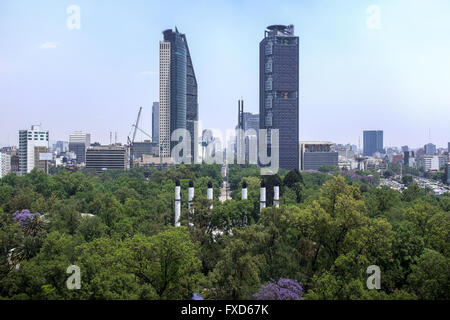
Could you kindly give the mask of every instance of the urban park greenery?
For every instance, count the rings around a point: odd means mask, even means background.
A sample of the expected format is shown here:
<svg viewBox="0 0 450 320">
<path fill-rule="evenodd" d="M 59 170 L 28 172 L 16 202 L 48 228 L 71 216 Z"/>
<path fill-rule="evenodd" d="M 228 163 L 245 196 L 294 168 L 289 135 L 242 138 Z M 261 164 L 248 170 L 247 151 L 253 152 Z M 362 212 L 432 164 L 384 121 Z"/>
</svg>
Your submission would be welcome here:
<svg viewBox="0 0 450 320">
<path fill-rule="evenodd" d="M 61 169 L 51 176 L 35 170 L 24 176 L 9 175 L 0 180 L 0 299 L 193 299 L 336 299 L 450 299 L 450 198 L 449 194 L 436 197 L 413 183 L 402 193 L 378 185 L 370 172 L 351 173 L 328 170 L 317 172 L 279 171 L 279 175 L 260 177 L 258 167 L 231 165 L 227 176 L 233 200 L 217 201 L 222 185 L 221 167 L 217 165 L 181 165 L 165 171 L 137 168 L 126 171 L 107 171 L 99 175 L 86 171 L 71 172 Z M 174 187 L 177 179 L 181 182 L 182 198 L 181 227 L 174 227 Z M 381 268 L 381 290 L 369 290 L 366 285 L 367 269 L 372 264 Z M 72 265 L 79 266 L 81 274 L 81 289 L 69 290 L 66 285 L 67 268 Z M 259 190 L 262 178 L 266 182 L 268 207 L 259 212 Z M 190 179 L 195 183 L 194 211 L 188 211 L 187 194 Z M 280 184 L 280 208 L 273 208 L 273 187 Z M 208 181 L 213 183 L 216 200 L 212 203 L 205 198 Z M 241 200 L 241 187 L 244 180 L 248 187 L 248 200 Z"/>
</svg>

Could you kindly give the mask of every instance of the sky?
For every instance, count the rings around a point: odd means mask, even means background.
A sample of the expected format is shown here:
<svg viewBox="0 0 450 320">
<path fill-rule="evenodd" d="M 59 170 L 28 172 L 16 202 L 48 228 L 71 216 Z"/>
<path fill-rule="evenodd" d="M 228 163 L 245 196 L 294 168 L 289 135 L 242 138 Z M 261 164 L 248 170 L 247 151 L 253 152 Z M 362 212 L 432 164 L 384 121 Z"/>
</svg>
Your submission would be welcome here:
<svg viewBox="0 0 450 320">
<path fill-rule="evenodd" d="M 141 105 L 143 109 L 140 127 L 151 134 L 151 106 L 159 97 L 159 43 L 163 38 L 162 31 L 176 26 L 187 38 L 198 82 L 199 112 L 202 127 L 229 130 L 236 126 L 238 98 L 245 99 L 245 112 L 259 112 L 259 45 L 269 24 L 293 24 L 300 39 L 300 65 L 299 124 L 300 140 L 321 140 L 357 144 L 363 130 L 384 130 L 384 146 L 402 146 L 419 147 L 431 141 L 441 147 L 447 147 L 450 135 L 450 0 L 285 0 L 272 1 L 250 0 L 207 1 L 107 0 L 0 0 L 0 146 L 18 145 L 18 131 L 39 124 L 50 133 L 50 141 L 67 140 L 71 132 L 81 130 L 91 133 L 91 140 L 109 144 L 110 132 L 117 132 L 119 142 L 125 143 Z M 73 4 L 80 8 L 80 29 L 70 29 L 66 24 L 71 15 L 66 9 Z M 138 131 L 137 140 L 147 139 Z"/>
</svg>

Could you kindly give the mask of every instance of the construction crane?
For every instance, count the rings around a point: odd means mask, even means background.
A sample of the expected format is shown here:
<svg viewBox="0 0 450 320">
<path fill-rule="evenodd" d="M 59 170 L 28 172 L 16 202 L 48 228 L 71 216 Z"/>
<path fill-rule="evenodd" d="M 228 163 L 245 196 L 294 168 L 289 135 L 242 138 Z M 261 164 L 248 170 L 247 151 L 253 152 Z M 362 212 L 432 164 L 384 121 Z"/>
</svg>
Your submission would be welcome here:
<svg viewBox="0 0 450 320">
<path fill-rule="evenodd" d="M 134 130 L 133 136 L 132 143 L 134 143 L 138 127 L 141 115 L 142 109 L 142 107 L 140 107 L 137 118 L 136 123 L 134 126 L 135 129 Z"/>
<path fill-rule="evenodd" d="M 152 136 L 140 128 L 139 127 L 139 123 L 141 115 L 142 109 L 142 107 L 140 107 L 137 118 L 136 123 L 132 125 L 132 128 L 134 128 L 132 139 L 128 135 L 128 143 L 130 155 L 130 167 L 132 167 L 134 163 L 134 157 L 133 148 L 136 136 L 137 130 L 138 130 L 147 136 L 153 141 L 153 140 Z M 168 140 L 166 139 L 162 139 L 162 141 L 159 141 L 159 149 L 160 149 L 159 153 L 160 159 L 159 170 L 162 170 L 163 160 L 162 154 L 163 146 Z"/>
<path fill-rule="evenodd" d="M 135 128 L 134 129 L 133 135 L 131 140 L 129 136 L 128 137 L 128 143 L 130 155 L 130 168 L 132 168 L 134 163 L 134 157 L 133 146 L 135 141 L 137 130 L 139 129 L 138 127 L 141 115 L 142 109 L 142 107 L 140 107 L 137 118 L 136 122 L 137 123 L 131 126 Z"/>
<path fill-rule="evenodd" d="M 151 139 L 152 139 L 152 136 L 140 128 L 135 126 L 134 124 L 133 127 L 136 127 L 134 128 L 140 131 Z"/>
</svg>

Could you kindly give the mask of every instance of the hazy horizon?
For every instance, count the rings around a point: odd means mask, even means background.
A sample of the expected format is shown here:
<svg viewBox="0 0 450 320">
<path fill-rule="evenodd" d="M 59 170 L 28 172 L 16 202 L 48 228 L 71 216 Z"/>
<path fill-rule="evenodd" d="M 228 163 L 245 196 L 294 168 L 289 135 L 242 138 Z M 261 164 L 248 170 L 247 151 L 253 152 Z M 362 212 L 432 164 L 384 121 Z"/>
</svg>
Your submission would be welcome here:
<svg viewBox="0 0 450 320">
<path fill-rule="evenodd" d="M 237 100 L 242 97 L 245 101 L 245 112 L 259 112 L 259 43 L 268 24 L 293 24 L 300 39 L 300 141 L 321 140 L 358 145 L 363 130 L 384 130 L 384 146 L 407 146 L 418 149 L 429 141 L 444 149 L 450 140 L 450 42 L 447 37 L 450 32 L 450 0 L 353 0 L 343 3 L 327 0 L 305 1 L 172 1 L 90 1 L 86 0 L 56 1 L 44 0 L 40 2 L 1 0 L 0 7 L 0 146 L 18 145 L 18 131 L 37 123 L 50 132 L 50 141 L 67 141 L 70 133 L 81 130 L 91 133 L 91 142 L 109 143 L 109 132 L 117 132 L 120 143 L 125 143 L 141 105 L 143 110 L 140 128 L 151 133 L 151 104 L 158 99 L 159 44 L 163 30 L 176 27 L 186 35 L 198 83 L 199 117 L 204 128 L 234 129 L 237 118 Z M 66 23 L 70 15 L 66 11 L 71 4 L 81 8 L 81 30 L 69 30 Z M 381 29 L 367 28 L 367 8 L 372 5 L 380 6 Z M 146 136 L 138 132 L 137 140 L 144 140 Z"/>
</svg>

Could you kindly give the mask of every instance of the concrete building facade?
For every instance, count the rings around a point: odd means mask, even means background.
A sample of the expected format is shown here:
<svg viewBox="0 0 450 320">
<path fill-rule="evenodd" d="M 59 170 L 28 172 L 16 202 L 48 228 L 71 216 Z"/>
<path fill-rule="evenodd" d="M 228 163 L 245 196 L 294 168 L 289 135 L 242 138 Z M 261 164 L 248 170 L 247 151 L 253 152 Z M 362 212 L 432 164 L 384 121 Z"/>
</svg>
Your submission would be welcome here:
<svg viewBox="0 0 450 320">
<path fill-rule="evenodd" d="M 338 166 L 339 162 L 339 157 L 337 152 L 332 151 L 332 142 L 300 142 L 300 170 L 317 170 L 322 167 L 331 165 L 334 166 Z"/>
<path fill-rule="evenodd" d="M 86 161 L 86 151 L 88 147 L 89 147 L 91 142 L 91 138 L 90 134 L 86 133 L 84 133 L 81 131 L 77 131 L 69 135 L 69 151 L 75 153 L 76 155 L 76 160 L 78 164 L 84 164 Z"/>
<path fill-rule="evenodd" d="M 86 169 L 93 169 L 97 172 L 101 172 L 105 170 L 126 170 L 128 167 L 127 151 L 125 147 L 121 146 L 116 146 L 111 145 L 107 146 L 101 146 L 91 147 L 87 149 L 86 156 Z"/>
<path fill-rule="evenodd" d="M 39 156 L 34 154 L 37 152 L 40 153 L 44 153 L 48 152 L 49 144 L 49 132 L 41 129 L 40 125 L 33 125 L 30 130 L 19 130 L 19 174 L 25 174 L 31 172 L 36 166 L 36 159 L 39 159 Z"/>
<path fill-rule="evenodd" d="M 8 153 L 4 152 L 0 152 L 0 178 L 1 178 L 11 173 L 11 157 Z"/>
<path fill-rule="evenodd" d="M 152 111 L 152 142 L 160 144 L 159 143 L 159 102 L 153 102 Z"/>
</svg>

